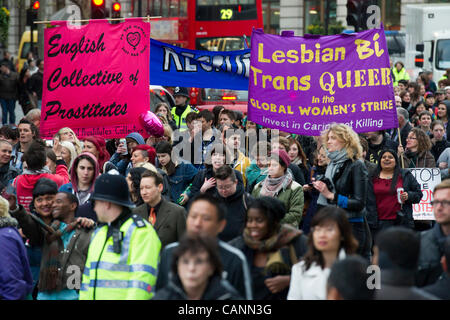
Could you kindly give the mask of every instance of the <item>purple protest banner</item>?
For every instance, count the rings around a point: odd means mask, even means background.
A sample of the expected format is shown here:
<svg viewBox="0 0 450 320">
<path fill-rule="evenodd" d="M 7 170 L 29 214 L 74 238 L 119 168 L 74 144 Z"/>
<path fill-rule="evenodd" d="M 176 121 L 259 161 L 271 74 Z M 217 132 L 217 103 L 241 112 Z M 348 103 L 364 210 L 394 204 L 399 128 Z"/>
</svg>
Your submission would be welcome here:
<svg viewBox="0 0 450 320">
<path fill-rule="evenodd" d="M 383 29 L 373 29 L 357 33 L 325 36 L 307 35 L 303 37 L 267 35 L 260 28 L 253 31 L 251 42 L 251 68 L 249 78 L 249 102 L 248 115 L 249 119 L 265 127 L 302 135 L 317 136 L 333 122 L 346 124 L 352 127 L 357 133 L 389 129 L 398 127 L 393 87 L 390 71 L 389 58 Z"/>
</svg>

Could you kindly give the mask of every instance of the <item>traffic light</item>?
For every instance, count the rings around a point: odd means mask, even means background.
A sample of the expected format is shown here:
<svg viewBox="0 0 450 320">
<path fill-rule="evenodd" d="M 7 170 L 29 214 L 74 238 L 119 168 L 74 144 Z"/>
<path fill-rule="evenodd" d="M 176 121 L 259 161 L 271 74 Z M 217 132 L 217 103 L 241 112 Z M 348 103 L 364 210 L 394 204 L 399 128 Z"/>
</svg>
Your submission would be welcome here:
<svg viewBox="0 0 450 320">
<path fill-rule="evenodd" d="M 34 2 L 31 2 L 30 7 L 31 8 L 27 9 L 26 15 L 27 14 L 26 20 L 26 24 L 30 26 L 32 26 L 34 23 L 38 18 L 38 11 L 40 7 L 40 2 L 38 1 L 33 1 Z"/>
<path fill-rule="evenodd" d="M 121 16 L 121 6 L 120 2 L 116 1 L 112 3 L 112 18 L 120 18 Z"/>
<path fill-rule="evenodd" d="M 363 28 L 362 27 L 363 4 L 363 0 L 347 0 L 347 6 L 346 4 L 347 10 L 347 25 L 350 26 L 354 26 L 356 32 Z"/>
<path fill-rule="evenodd" d="M 107 17 L 107 13 L 105 5 L 105 0 L 91 0 L 91 19 L 104 19 Z"/>
</svg>

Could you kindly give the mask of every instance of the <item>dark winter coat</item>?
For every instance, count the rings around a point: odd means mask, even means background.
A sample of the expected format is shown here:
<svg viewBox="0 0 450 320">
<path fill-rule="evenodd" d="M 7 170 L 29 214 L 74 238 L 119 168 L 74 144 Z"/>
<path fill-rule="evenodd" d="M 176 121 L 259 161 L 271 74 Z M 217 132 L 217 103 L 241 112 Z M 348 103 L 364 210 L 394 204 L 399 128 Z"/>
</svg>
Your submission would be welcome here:
<svg viewBox="0 0 450 320">
<path fill-rule="evenodd" d="M 19 175 L 19 170 L 8 163 L 0 168 L 0 190 L 8 186 L 9 182 Z"/>
<path fill-rule="evenodd" d="M 209 179 L 214 177 L 214 174 L 212 166 L 209 166 L 205 169 L 199 170 L 192 182 L 192 185 L 190 190 L 188 193 L 189 199 L 193 199 L 194 197 L 200 193 L 200 190 L 202 186 L 205 181 L 205 178 L 209 180 Z M 242 174 L 238 171 L 234 170 L 236 177 L 238 180 L 238 185 L 243 185 L 244 187 Z M 215 191 L 215 187 L 208 189 L 205 193 L 207 194 L 214 195 Z"/>
<path fill-rule="evenodd" d="M 56 282 L 56 287 L 55 291 L 60 291 L 67 288 L 68 278 L 73 275 L 73 271 L 68 272 L 68 268 L 72 266 L 77 266 L 82 274 L 84 269 L 91 237 L 93 229 L 76 228 L 75 232 L 66 249 L 60 237 L 49 243 L 46 238 L 47 232 L 43 230 L 37 222 L 31 218 L 21 205 L 15 213 L 10 212 L 18 221 L 23 232 L 34 246 L 42 246 L 42 256 L 38 288 L 40 292 L 49 291 L 48 288 L 54 285 L 51 283 Z M 55 258 L 53 249 L 57 247 L 57 255 Z M 54 270 L 55 275 L 50 276 Z M 56 270 L 52 269 L 56 266 Z"/>
<path fill-rule="evenodd" d="M 12 71 L 8 74 L 0 73 L 0 98 L 10 100 L 16 100 L 18 97 L 18 81 L 19 77 L 17 73 Z"/>
<path fill-rule="evenodd" d="M 437 300 L 437 298 L 423 290 L 418 288 L 414 286 L 414 275 L 401 271 L 397 272 L 392 270 L 385 270 L 381 269 L 381 288 L 375 292 L 375 300 Z"/>
<path fill-rule="evenodd" d="M 234 194 L 226 198 L 223 197 L 218 193 L 217 188 L 213 188 L 214 190 L 214 196 L 222 201 L 225 205 L 226 209 L 226 213 L 225 217 L 226 221 L 226 225 L 224 229 L 218 236 L 219 239 L 225 242 L 228 242 L 242 234 L 243 230 L 245 226 L 245 220 L 247 209 L 251 202 L 252 198 L 249 194 L 244 191 L 243 185 L 238 184 L 236 190 Z"/>
<path fill-rule="evenodd" d="M 335 187 L 335 198 L 332 200 L 328 200 L 328 203 L 341 207 L 347 212 L 347 216 L 349 219 L 354 218 L 360 218 L 366 216 L 366 202 L 368 186 L 368 172 L 363 160 L 354 160 L 356 161 L 347 160 L 344 164 L 338 171 L 333 178 L 333 182 Z M 346 199 L 345 201 L 341 199 Z"/>
<path fill-rule="evenodd" d="M 438 163 L 438 159 L 439 157 L 445 149 L 450 147 L 450 142 L 444 139 L 445 140 L 439 141 L 437 141 L 432 147 L 430 151 L 434 158 L 436 162 L 437 163 Z"/>
<path fill-rule="evenodd" d="M 25 299 L 28 294 L 32 291 L 33 282 L 26 250 L 21 237 L 17 230 L 18 223 L 16 219 L 9 217 L 0 217 L 0 300 L 14 300 Z"/>
<path fill-rule="evenodd" d="M 223 266 L 223 275 L 228 282 L 237 290 L 240 295 L 248 300 L 252 300 L 251 279 L 249 269 L 246 258 L 241 251 L 230 245 L 222 241 L 218 241 L 220 258 Z M 160 262 L 158 269 L 158 273 L 156 285 L 156 291 L 163 289 L 168 283 L 171 270 L 172 259 L 174 250 L 178 247 L 179 243 L 178 242 L 167 245 L 161 253 Z"/>
<path fill-rule="evenodd" d="M 440 299 L 446 300 L 450 300 L 450 277 L 449 273 L 443 273 L 441 277 L 439 278 L 437 282 L 431 285 L 424 287 L 423 290 L 435 296 Z"/>
<path fill-rule="evenodd" d="M 205 290 L 202 296 L 201 300 L 242 300 L 242 298 L 233 286 L 227 281 L 223 279 L 216 275 L 209 279 L 208 285 Z M 188 300 L 178 275 L 172 276 L 174 275 L 170 274 L 170 279 L 168 284 L 162 289 L 158 290 L 152 300 Z"/>
<path fill-rule="evenodd" d="M 443 233 L 439 224 L 437 222 L 432 229 L 421 232 L 421 240 L 420 253 L 418 265 L 418 269 L 416 275 L 416 286 L 421 287 L 435 283 L 442 274 L 443 270 L 440 262 L 441 258 L 444 254 L 444 248 L 446 237 Z"/>
</svg>

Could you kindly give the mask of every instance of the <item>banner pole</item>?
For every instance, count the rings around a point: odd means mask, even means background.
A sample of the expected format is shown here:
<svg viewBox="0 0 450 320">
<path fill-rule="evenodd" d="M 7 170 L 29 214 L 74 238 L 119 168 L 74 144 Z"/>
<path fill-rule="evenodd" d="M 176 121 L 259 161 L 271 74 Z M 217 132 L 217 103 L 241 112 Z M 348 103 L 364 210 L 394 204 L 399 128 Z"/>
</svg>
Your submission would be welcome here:
<svg viewBox="0 0 450 320">
<path fill-rule="evenodd" d="M 398 126 L 397 131 L 398 129 L 398 135 L 399 145 L 403 147 L 402 145 L 400 133 L 400 129 Z M 403 154 L 401 156 L 402 168 L 406 167 L 404 165 L 404 161 Z"/>
</svg>

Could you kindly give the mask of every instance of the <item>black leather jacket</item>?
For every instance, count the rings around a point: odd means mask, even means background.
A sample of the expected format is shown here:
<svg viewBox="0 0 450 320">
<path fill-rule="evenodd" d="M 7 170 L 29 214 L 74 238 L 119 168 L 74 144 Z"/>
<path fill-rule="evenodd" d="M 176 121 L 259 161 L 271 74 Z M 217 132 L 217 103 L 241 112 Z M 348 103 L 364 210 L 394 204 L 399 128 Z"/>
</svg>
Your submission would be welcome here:
<svg viewBox="0 0 450 320">
<path fill-rule="evenodd" d="M 341 168 L 337 172 L 333 178 L 335 196 L 333 200 L 328 200 L 329 204 L 337 205 L 347 211 L 347 217 L 350 219 L 364 217 L 366 214 L 366 203 L 368 184 L 368 172 L 363 160 L 354 160 L 356 161 L 347 160 Z"/>
</svg>

